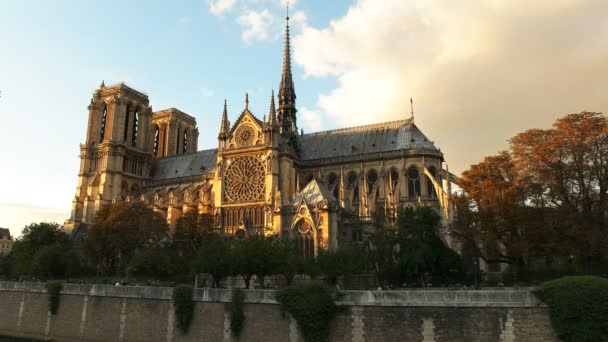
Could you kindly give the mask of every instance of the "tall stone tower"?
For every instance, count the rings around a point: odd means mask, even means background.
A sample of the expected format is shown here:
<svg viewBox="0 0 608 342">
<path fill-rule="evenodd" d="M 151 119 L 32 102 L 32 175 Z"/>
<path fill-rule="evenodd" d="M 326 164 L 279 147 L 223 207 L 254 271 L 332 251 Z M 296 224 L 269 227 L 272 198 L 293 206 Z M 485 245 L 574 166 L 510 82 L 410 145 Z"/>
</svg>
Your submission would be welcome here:
<svg viewBox="0 0 608 342">
<path fill-rule="evenodd" d="M 153 150 L 150 136 L 152 132 L 151 125 L 152 112 L 147 95 L 139 92 L 122 83 L 108 87 L 104 83 L 95 91 L 88 107 L 89 115 L 86 142 L 80 145 L 81 160 L 76 194 L 72 202 L 71 218 L 66 223 L 67 228 L 74 227 L 81 223 L 88 223 L 101 205 L 117 200 L 127 200 L 139 196 L 145 179 L 149 177 Z"/>
</svg>

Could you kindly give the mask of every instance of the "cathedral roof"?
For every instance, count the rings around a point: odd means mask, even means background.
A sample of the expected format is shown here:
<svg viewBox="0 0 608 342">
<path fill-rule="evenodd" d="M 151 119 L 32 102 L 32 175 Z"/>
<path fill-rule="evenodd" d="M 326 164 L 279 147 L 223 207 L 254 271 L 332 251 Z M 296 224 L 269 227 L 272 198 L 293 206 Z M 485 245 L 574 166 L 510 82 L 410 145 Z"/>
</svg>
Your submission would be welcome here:
<svg viewBox="0 0 608 342">
<path fill-rule="evenodd" d="M 408 149 L 433 151 L 439 153 L 439 151 L 433 142 L 429 140 L 411 120 L 401 120 L 389 122 L 304 134 L 301 138 L 301 157 L 303 161 L 329 158 L 394 151 Z"/>
<path fill-rule="evenodd" d="M 152 167 L 152 181 L 157 181 L 175 178 L 187 177 L 201 175 L 212 171 L 215 169 L 217 153 L 217 149 L 212 149 L 197 152 L 164 158 L 154 160 Z"/>
<path fill-rule="evenodd" d="M 7 228 L 0 228 L 0 239 L 3 239 L 12 240 L 11 233 L 10 235 L 10 230 Z"/>
<path fill-rule="evenodd" d="M 326 200 L 328 204 L 337 202 L 332 193 L 325 187 L 323 183 L 318 182 L 317 180 L 313 178 L 295 197 L 290 203 L 293 207 L 298 206 L 303 197 L 308 205 L 317 205 Z"/>
</svg>

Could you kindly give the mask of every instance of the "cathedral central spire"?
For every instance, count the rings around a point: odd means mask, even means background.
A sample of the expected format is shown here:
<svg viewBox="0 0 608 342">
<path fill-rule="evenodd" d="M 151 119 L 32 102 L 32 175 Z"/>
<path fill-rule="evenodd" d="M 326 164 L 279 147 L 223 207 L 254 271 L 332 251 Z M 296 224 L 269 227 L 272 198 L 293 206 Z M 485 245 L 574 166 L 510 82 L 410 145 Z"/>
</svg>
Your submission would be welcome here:
<svg viewBox="0 0 608 342">
<path fill-rule="evenodd" d="M 289 15 L 286 19 L 283 64 L 282 74 L 278 94 L 278 119 L 281 132 L 285 135 L 289 136 L 293 136 L 297 135 L 296 110 L 296 97 L 293 80 L 291 66 L 290 38 Z"/>
</svg>

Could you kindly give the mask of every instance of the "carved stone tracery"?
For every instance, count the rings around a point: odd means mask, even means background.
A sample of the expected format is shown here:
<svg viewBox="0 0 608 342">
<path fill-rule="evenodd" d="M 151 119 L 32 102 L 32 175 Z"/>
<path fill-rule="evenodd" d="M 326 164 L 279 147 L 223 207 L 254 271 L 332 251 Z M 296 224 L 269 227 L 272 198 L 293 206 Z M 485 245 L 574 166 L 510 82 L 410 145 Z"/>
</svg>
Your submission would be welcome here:
<svg viewBox="0 0 608 342">
<path fill-rule="evenodd" d="M 251 156 L 242 156 L 234 159 L 226 169 L 225 178 L 225 194 L 228 200 L 232 202 L 241 202 L 258 201 L 263 199 L 265 187 L 265 182 L 264 177 L 265 173 L 263 164 L 257 157 Z"/>
</svg>

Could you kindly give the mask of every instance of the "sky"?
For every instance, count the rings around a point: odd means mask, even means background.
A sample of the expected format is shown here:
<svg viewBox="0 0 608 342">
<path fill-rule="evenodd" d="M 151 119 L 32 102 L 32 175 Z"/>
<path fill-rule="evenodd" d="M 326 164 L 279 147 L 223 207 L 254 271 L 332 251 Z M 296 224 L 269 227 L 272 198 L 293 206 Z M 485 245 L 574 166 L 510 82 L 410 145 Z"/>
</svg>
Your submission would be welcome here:
<svg viewBox="0 0 608 342">
<path fill-rule="evenodd" d="M 409 99 L 413 97 L 416 123 L 443 152 L 452 172 L 459 173 L 488 156 L 508 147 L 507 139 L 529 128 L 548 128 L 559 116 L 584 110 L 608 112 L 608 0 L 290 0 L 293 66 L 300 128 L 307 132 L 406 118 L 410 111 Z M 174 107 L 194 116 L 200 129 L 199 150 L 215 147 L 224 98 L 228 101 L 229 117 L 233 122 L 244 107 L 244 92 L 249 92 L 251 110 L 260 117 L 268 113 L 270 93 L 278 88 L 282 61 L 286 0 L 82 1 L 13 1 L 0 2 L 0 202 L 0 227 L 8 227 L 16 237 L 29 222 L 52 221 L 61 223 L 68 217 L 77 179 L 79 146 L 85 139 L 88 102 L 103 79 L 107 85 L 122 82 L 149 95 L 154 111 Z"/>
</svg>

